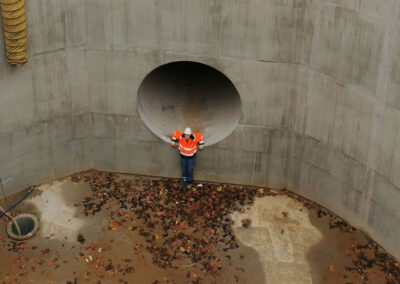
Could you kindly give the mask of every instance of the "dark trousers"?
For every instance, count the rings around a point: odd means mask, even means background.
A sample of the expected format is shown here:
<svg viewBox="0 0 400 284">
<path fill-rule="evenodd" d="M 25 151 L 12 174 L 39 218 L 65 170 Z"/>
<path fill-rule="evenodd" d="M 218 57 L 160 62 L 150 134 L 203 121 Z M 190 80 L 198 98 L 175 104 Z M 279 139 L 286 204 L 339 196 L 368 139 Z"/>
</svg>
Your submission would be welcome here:
<svg viewBox="0 0 400 284">
<path fill-rule="evenodd" d="M 195 157 L 181 157 L 182 176 L 182 184 L 184 185 L 192 183 L 193 179 L 193 172 L 195 160 Z"/>
</svg>

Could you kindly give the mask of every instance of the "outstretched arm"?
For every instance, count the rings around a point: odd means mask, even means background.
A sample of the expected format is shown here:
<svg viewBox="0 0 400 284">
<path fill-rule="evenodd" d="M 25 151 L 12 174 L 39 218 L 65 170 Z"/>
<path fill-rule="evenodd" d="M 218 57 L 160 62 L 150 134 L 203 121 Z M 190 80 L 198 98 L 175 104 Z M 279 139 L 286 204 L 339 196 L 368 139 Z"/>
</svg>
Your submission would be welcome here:
<svg viewBox="0 0 400 284">
<path fill-rule="evenodd" d="M 197 133 L 196 136 L 196 140 L 198 145 L 199 145 L 198 149 L 201 150 L 203 150 L 204 146 L 204 139 L 201 133 Z"/>
<path fill-rule="evenodd" d="M 175 147 L 177 143 L 177 139 L 172 136 L 171 138 L 172 142 L 171 143 L 171 147 Z"/>
<path fill-rule="evenodd" d="M 171 146 L 174 147 L 177 145 L 175 144 L 179 142 L 179 140 L 178 139 L 180 135 L 180 132 L 176 130 L 175 131 L 172 136 L 171 139 L 172 141 Z"/>
</svg>

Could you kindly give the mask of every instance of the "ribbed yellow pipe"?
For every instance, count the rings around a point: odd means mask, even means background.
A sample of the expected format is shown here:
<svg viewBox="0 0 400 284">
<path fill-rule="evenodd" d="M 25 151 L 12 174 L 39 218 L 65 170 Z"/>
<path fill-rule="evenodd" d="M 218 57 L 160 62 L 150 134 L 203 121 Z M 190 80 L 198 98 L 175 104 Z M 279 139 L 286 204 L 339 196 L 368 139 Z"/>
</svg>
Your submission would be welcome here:
<svg viewBox="0 0 400 284">
<path fill-rule="evenodd" d="M 27 34 L 26 29 L 27 25 L 26 23 L 25 0 L 0 0 L 0 7 L 2 19 L 4 34 L 6 50 L 6 54 L 8 63 L 15 66 L 22 66 L 27 62 L 29 57 L 27 53 Z"/>
</svg>

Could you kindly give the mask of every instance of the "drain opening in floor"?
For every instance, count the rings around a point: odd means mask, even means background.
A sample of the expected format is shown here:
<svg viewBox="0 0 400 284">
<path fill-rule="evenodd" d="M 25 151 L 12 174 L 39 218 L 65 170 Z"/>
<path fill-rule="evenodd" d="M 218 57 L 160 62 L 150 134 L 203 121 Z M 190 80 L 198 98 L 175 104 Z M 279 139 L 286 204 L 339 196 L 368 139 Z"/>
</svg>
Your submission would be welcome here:
<svg viewBox="0 0 400 284">
<path fill-rule="evenodd" d="M 95 172 L 87 172 L 40 187 L 41 194 L 31 198 L 22 204 L 19 210 L 36 214 L 41 219 L 41 228 L 37 236 L 26 242 L 16 242 L 4 239 L 0 241 L 0 254 L 10 262 L 0 262 L 0 281 L 21 283 L 76 283 L 109 283 L 113 282 L 128 283 L 260 283 L 282 281 L 304 283 L 397 283 L 400 275 L 397 262 L 372 241 L 366 238 L 344 221 L 312 202 L 290 192 L 225 184 L 206 183 L 189 189 L 179 189 L 179 181 L 174 179 L 156 178 Z"/>
</svg>

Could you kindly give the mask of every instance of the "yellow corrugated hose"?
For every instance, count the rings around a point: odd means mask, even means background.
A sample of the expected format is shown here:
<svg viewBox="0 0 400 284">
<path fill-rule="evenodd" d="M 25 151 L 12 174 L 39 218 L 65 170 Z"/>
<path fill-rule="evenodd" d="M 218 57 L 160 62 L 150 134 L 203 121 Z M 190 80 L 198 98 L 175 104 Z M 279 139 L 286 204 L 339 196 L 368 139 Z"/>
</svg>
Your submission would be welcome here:
<svg viewBox="0 0 400 284">
<path fill-rule="evenodd" d="M 2 19 L 5 42 L 6 50 L 6 54 L 8 63 L 15 66 L 22 66 L 27 62 L 29 57 L 27 53 L 27 32 L 26 30 L 27 26 L 26 21 L 25 0 L 0 0 L 0 7 Z"/>
</svg>

